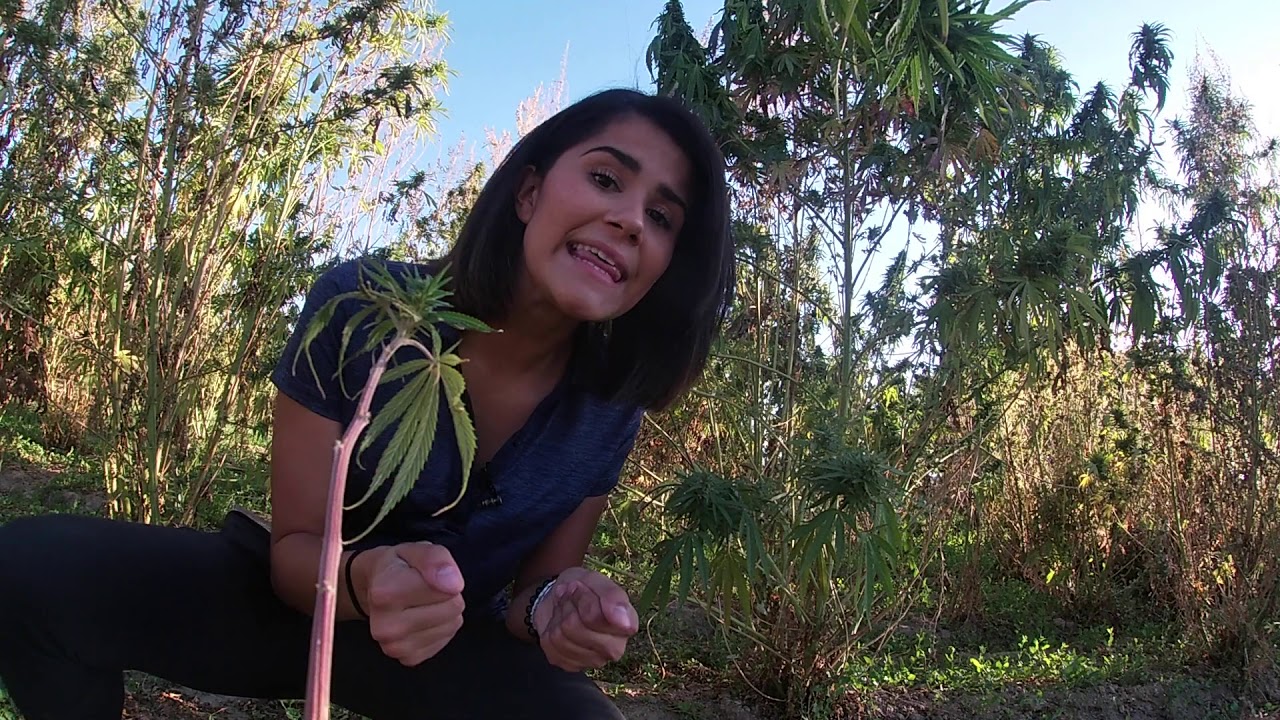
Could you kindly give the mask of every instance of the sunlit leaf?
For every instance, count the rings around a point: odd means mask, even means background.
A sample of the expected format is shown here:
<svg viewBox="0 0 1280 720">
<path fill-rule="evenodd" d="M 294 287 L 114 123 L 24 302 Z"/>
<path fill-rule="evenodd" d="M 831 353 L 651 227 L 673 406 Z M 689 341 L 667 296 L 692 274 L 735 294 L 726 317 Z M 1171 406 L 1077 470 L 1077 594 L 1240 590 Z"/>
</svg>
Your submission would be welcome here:
<svg viewBox="0 0 1280 720">
<path fill-rule="evenodd" d="M 421 473 L 434 443 L 439 408 L 438 401 L 439 385 L 432 372 L 421 372 L 399 391 L 393 401 L 405 395 L 405 410 L 386 450 L 380 459 L 368 492 L 356 505 L 366 502 L 375 489 L 380 488 L 394 473 L 394 479 L 376 515 L 367 528 L 351 541 L 355 542 L 367 536 L 411 490 Z"/>
<path fill-rule="evenodd" d="M 440 321 L 459 329 L 490 332 L 494 329 L 487 324 L 480 320 L 464 314 L 451 311 L 443 310 L 436 313 L 437 317 Z"/>
<path fill-rule="evenodd" d="M 477 438 L 473 424 L 464 402 L 465 380 L 461 373 L 454 367 L 447 365 L 440 365 L 440 376 L 446 388 L 446 398 L 453 422 L 462 464 L 462 486 L 457 498 L 439 510 L 436 514 L 443 513 L 454 507 L 464 496 L 469 484 L 470 474 L 477 447 Z"/>
</svg>

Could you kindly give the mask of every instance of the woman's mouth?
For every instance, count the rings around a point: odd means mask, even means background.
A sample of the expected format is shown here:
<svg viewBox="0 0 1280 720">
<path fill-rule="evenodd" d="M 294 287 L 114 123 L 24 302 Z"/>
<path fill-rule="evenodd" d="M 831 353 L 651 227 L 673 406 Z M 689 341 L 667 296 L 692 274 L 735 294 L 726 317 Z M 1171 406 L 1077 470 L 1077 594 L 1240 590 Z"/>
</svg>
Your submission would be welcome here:
<svg viewBox="0 0 1280 720">
<path fill-rule="evenodd" d="M 625 273 L 616 260 L 606 251 L 593 246 L 571 241 L 566 245 L 569 253 L 576 261 L 583 263 L 603 278 L 613 283 L 618 283 L 625 279 Z"/>
</svg>

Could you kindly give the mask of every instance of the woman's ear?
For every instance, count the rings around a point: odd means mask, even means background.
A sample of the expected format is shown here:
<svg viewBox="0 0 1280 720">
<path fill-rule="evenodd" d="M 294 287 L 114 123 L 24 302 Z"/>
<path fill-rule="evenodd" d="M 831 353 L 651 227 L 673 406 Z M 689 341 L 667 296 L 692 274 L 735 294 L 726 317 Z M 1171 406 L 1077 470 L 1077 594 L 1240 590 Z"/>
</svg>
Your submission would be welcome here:
<svg viewBox="0 0 1280 720">
<path fill-rule="evenodd" d="M 527 224 L 532 217 L 537 201 L 538 192 L 540 188 L 542 178 L 532 166 L 527 166 L 524 171 L 520 185 L 515 198 L 516 212 L 521 222 Z"/>
</svg>

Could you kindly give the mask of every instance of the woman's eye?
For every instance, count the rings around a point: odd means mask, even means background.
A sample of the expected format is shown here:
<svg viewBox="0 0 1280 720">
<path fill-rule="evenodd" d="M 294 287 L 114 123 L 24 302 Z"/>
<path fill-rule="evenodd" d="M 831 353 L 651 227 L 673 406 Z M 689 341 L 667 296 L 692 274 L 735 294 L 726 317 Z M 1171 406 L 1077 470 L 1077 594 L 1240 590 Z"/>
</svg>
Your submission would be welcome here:
<svg viewBox="0 0 1280 720">
<path fill-rule="evenodd" d="M 597 185 L 605 189 L 611 189 L 617 186 L 617 180 L 607 173 L 596 171 L 598 172 L 592 172 L 591 175 Z"/>
<path fill-rule="evenodd" d="M 659 226 L 665 229 L 669 229 L 671 226 L 670 221 L 666 214 L 660 210 L 656 209 L 650 209 L 648 213 L 651 219 L 655 221 Z"/>
</svg>

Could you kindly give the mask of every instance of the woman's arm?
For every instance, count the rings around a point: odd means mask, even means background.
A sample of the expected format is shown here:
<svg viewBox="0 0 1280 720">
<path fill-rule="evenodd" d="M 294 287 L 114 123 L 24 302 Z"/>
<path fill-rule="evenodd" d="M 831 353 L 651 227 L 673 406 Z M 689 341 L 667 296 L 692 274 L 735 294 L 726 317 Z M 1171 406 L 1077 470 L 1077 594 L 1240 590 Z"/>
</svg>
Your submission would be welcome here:
<svg viewBox="0 0 1280 720">
<path fill-rule="evenodd" d="M 271 508 L 272 512 L 271 579 L 275 592 L 286 604 L 310 616 L 314 611 L 323 533 L 333 457 L 333 449 L 340 436 L 340 425 L 309 410 L 282 393 L 276 393 L 271 451 Z M 341 620 L 358 618 L 348 592 L 344 575 L 338 582 L 337 618 Z M 359 555 L 352 567 L 353 581 L 359 594 L 367 585 L 365 573 L 375 552 Z M 344 569 L 348 551 L 344 551 L 342 560 Z"/>
<path fill-rule="evenodd" d="M 550 534 L 525 562 L 517 575 L 514 585 L 515 590 L 506 614 L 506 625 L 515 636 L 526 641 L 532 641 L 525 626 L 525 611 L 531 594 L 543 580 L 557 575 L 569 568 L 581 566 L 585 558 L 587 549 L 607 504 L 607 496 L 588 498 Z"/>
</svg>

